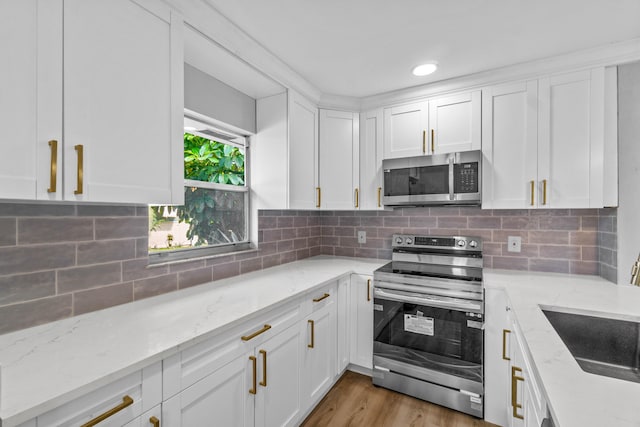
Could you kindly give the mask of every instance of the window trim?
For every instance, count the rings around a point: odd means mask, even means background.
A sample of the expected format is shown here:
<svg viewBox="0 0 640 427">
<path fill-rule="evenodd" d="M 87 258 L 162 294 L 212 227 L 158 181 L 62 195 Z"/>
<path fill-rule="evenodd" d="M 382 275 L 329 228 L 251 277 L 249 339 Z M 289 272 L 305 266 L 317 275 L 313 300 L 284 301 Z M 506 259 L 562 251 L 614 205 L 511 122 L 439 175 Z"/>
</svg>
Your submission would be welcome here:
<svg viewBox="0 0 640 427">
<path fill-rule="evenodd" d="M 186 179 L 183 180 L 183 187 L 194 187 L 244 193 L 245 209 L 245 239 L 240 242 L 218 244 L 192 248 L 178 249 L 172 251 L 148 252 L 149 265 L 192 259 L 199 259 L 240 252 L 257 248 L 251 241 L 251 216 L 250 166 L 250 136 L 231 131 L 218 126 L 213 126 L 201 118 L 194 117 L 185 110 L 185 117 L 190 123 L 197 122 L 205 129 L 221 134 L 229 135 L 229 139 L 217 137 L 213 139 L 211 135 L 191 129 L 184 129 L 183 133 L 189 133 L 206 139 L 224 143 L 244 150 L 245 177 L 243 186 L 239 186 Z M 244 143 L 233 141 L 241 138 L 243 139 Z"/>
</svg>

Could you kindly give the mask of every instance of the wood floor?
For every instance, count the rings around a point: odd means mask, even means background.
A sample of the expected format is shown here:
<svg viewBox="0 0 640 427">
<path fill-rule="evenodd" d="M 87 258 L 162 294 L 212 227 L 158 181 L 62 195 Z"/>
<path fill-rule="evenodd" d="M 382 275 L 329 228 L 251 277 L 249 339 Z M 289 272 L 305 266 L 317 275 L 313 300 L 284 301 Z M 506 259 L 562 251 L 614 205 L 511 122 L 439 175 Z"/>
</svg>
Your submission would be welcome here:
<svg viewBox="0 0 640 427">
<path fill-rule="evenodd" d="M 374 427 L 495 427 L 494 425 L 464 414 L 451 410 L 408 396 L 385 389 L 373 386 L 370 377 L 347 371 L 303 423 L 302 427 Z"/>
</svg>

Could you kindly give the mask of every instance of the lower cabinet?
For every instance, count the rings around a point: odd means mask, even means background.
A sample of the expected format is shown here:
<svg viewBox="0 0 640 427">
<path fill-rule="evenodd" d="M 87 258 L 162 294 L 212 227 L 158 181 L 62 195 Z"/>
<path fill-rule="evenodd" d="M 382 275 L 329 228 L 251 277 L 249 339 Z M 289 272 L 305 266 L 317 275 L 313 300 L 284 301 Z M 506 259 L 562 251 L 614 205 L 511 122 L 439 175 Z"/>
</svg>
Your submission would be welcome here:
<svg viewBox="0 0 640 427">
<path fill-rule="evenodd" d="M 371 276 L 352 274 L 351 276 L 350 315 L 350 331 L 351 343 L 350 362 L 355 365 L 372 370 L 373 345 L 373 281 Z"/>
<path fill-rule="evenodd" d="M 527 350 L 517 323 L 512 313 L 506 293 L 502 289 L 488 288 L 485 293 L 485 420 L 500 426 L 511 427 L 539 427 L 547 414 L 547 406 Z"/>
</svg>

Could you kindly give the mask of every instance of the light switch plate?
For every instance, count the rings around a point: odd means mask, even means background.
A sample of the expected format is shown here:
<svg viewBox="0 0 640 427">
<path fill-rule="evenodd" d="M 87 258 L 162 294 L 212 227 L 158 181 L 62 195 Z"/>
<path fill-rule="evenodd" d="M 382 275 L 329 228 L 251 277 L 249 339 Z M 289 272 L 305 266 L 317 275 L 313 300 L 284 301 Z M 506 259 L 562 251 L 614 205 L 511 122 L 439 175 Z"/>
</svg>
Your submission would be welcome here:
<svg viewBox="0 0 640 427">
<path fill-rule="evenodd" d="M 362 244 L 366 243 L 366 231 L 358 231 L 357 234 L 358 239 L 358 243 Z"/>
<path fill-rule="evenodd" d="M 521 237 L 519 236 L 508 236 L 508 251 L 511 252 L 517 252 L 517 253 L 521 252 Z"/>
</svg>

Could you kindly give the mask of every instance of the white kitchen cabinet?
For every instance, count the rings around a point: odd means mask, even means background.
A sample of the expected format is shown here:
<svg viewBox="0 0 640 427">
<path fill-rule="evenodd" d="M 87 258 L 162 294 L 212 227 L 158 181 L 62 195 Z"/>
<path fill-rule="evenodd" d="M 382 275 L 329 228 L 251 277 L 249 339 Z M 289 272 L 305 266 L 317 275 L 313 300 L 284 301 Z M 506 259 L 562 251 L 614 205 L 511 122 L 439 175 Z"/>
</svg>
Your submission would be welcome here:
<svg viewBox="0 0 640 427">
<path fill-rule="evenodd" d="M 430 154 L 439 154 L 464 151 L 477 150 L 481 149 L 481 91 L 473 91 L 467 93 L 429 100 L 429 123 L 430 127 L 429 138 Z"/>
<path fill-rule="evenodd" d="M 350 330 L 350 323 L 352 319 L 351 312 L 351 301 L 350 297 L 351 287 L 351 277 L 344 277 L 338 280 L 337 289 L 337 312 L 336 316 L 337 340 L 337 359 L 336 374 L 340 376 L 350 363 L 350 345 L 351 341 Z"/>
<path fill-rule="evenodd" d="M 403 105 L 386 108 L 384 110 L 384 158 L 396 158 L 414 156 L 426 154 L 430 152 L 427 146 L 427 130 L 429 127 L 429 106 L 428 101 L 422 101 Z"/>
<path fill-rule="evenodd" d="M 189 427 L 193 425 L 209 425 L 213 420 L 221 425 L 238 426 L 290 425 L 300 414 L 300 345 L 299 310 L 297 305 L 289 305 L 240 325 L 220 335 L 185 349 L 179 354 L 165 359 L 163 366 L 163 427 Z"/>
<path fill-rule="evenodd" d="M 289 209 L 310 209 L 321 206 L 321 196 L 318 183 L 318 108 L 304 98 L 290 90 L 288 99 L 289 153 Z M 272 164 L 271 167 L 278 167 Z"/>
<path fill-rule="evenodd" d="M 161 363 L 159 362 L 133 373 L 110 384 L 37 417 L 37 426 L 77 426 L 90 421 L 112 409 L 120 409 L 102 421 L 100 425 L 111 426 L 122 426 L 134 420 L 145 412 L 157 407 L 162 402 L 162 372 Z"/>
<path fill-rule="evenodd" d="M 617 152 L 617 143 L 604 120 L 613 120 L 607 111 L 615 107 L 615 96 L 605 96 L 605 88 L 613 86 L 607 82 L 615 78 L 615 73 L 607 72 L 602 68 L 544 77 L 538 80 L 491 87 L 483 90 L 483 208 L 598 208 L 617 200 L 604 195 L 617 194 L 617 181 L 610 178 L 610 170 L 615 168 L 604 152 Z"/>
<path fill-rule="evenodd" d="M 368 369 L 372 369 L 373 351 L 373 290 L 372 277 L 358 274 L 351 274 L 351 320 L 350 324 L 351 348 L 350 362 L 354 365 Z"/>
<path fill-rule="evenodd" d="M 183 198 L 181 153 L 182 149 L 182 20 L 165 5 L 151 1 L 140 3 L 129 0 L 105 2 L 97 0 L 3 2 L 3 18 L 15 22 L 2 28 L 13 33 L 11 37 L 3 37 L 0 48 L 16 61 L 11 65 L 0 69 L 0 78 L 17 83 L 0 102 L 0 111 L 5 112 L 10 104 L 14 111 L 2 117 L 12 122 L 12 126 L 2 126 L 2 159 L 12 158 L 12 166 L 3 169 L 1 197 L 9 198 L 106 202 L 165 203 L 179 204 Z"/>
<path fill-rule="evenodd" d="M 360 209 L 367 210 L 382 209 L 383 207 L 381 202 L 382 198 L 383 174 L 382 170 L 383 146 L 383 109 L 376 109 L 361 114 L 360 123 L 360 175 L 359 179 L 360 183 Z"/>
<path fill-rule="evenodd" d="M 530 208 L 536 206 L 532 193 L 537 177 L 537 80 L 523 82 L 511 83 L 483 89 L 482 101 L 483 105 L 482 147 L 483 157 L 483 208 L 492 209 Z"/>
<path fill-rule="evenodd" d="M 320 109 L 319 114 L 319 185 L 321 197 L 319 204 L 321 208 L 333 210 L 346 209 L 356 209 L 360 207 L 359 168 L 359 113 Z"/>
<path fill-rule="evenodd" d="M 336 287 L 334 283 L 328 290 L 319 292 L 312 300 L 313 305 L 312 312 L 304 321 L 302 327 L 304 339 L 302 343 L 302 401 L 305 408 L 315 405 L 333 385 L 336 374 L 337 359 L 337 339 L 336 312 L 337 308 L 336 299 Z"/>
</svg>

